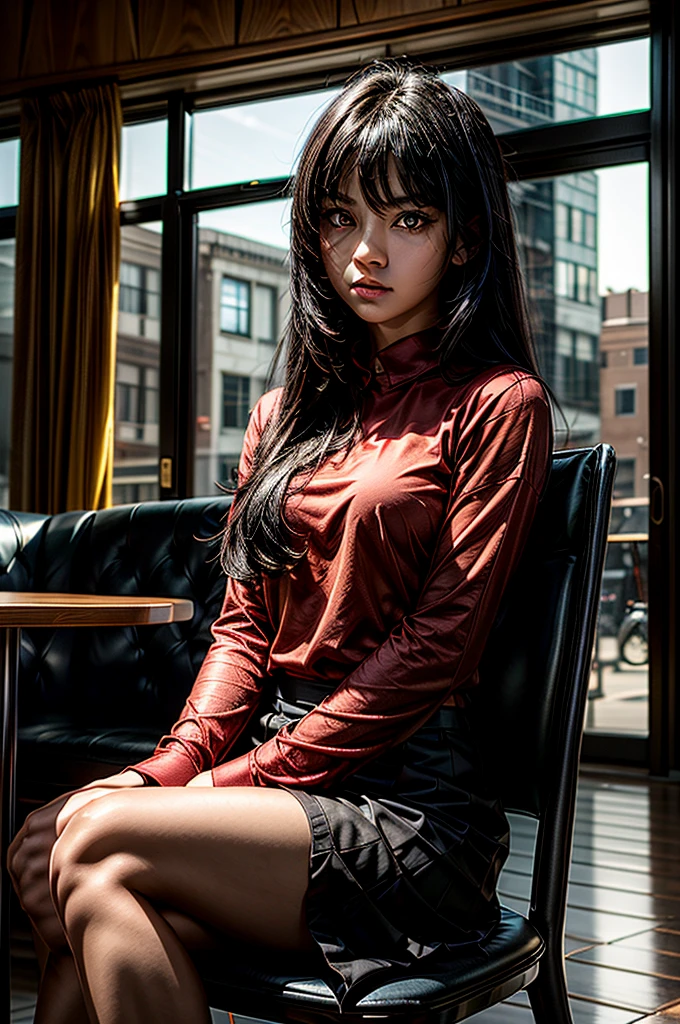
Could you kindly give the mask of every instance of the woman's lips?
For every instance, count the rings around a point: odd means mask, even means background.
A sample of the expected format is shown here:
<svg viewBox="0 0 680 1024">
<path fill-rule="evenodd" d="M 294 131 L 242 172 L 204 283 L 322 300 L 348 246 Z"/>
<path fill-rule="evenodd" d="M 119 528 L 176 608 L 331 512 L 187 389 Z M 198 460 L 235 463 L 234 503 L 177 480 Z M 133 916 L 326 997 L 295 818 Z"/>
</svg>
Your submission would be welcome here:
<svg viewBox="0 0 680 1024">
<path fill-rule="evenodd" d="M 362 298 L 373 299 L 377 298 L 392 290 L 388 288 L 381 286 L 365 284 L 355 284 L 350 286 L 353 291 Z"/>
</svg>

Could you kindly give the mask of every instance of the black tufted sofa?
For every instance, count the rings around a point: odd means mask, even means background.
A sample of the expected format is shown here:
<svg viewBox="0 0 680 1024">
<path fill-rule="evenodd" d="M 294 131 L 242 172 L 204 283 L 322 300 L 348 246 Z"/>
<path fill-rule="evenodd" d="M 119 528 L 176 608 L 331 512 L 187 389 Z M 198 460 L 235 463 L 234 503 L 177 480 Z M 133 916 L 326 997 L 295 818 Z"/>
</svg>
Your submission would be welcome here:
<svg viewBox="0 0 680 1024">
<path fill-rule="evenodd" d="M 190 621 L 157 626 L 92 628 L 36 629 L 22 631 L 21 676 L 18 705 L 17 806 L 42 802 L 150 756 L 158 740 L 175 723 L 212 639 L 209 627 L 219 614 L 226 584 L 218 561 L 219 542 L 208 540 L 220 531 L 231 497 L 143 503 L 98 511 L 71 512 L 48 516 L 0 510 L 0 590 L 189 597 L 194 603 L 194 616 Z"/>
</svg>

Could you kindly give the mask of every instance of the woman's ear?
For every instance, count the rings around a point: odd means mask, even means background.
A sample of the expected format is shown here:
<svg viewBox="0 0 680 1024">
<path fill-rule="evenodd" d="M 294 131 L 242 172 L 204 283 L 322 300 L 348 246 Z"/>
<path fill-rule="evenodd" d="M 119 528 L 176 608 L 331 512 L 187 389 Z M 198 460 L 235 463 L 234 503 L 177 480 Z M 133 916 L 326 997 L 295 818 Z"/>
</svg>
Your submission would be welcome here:
<svg viewBox="0 0 680 1024">
<path fill-rule="evenodd" d="M 480 214 L 475 214 L 464 226 L 464 230 L 471 240 L 470 245 L 466 245 L 460 233 L 457 238 L 457 246 L 451 261 L 455 264 L 461 265 L 476 255 L 481 245 L 480 218 Z"/>
</svg>

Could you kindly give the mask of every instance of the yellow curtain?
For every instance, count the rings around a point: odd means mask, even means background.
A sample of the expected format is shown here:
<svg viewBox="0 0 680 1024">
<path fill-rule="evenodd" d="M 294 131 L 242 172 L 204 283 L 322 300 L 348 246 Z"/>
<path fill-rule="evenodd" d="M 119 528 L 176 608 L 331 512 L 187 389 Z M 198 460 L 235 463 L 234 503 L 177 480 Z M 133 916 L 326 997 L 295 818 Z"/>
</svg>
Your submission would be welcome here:
<svg viewBox="0 0 680 1024">
<path fill-rule="evenodd" d="M 10 508 L 52 514 L 68 510 L 106 507 L 111 504 L 113 457 L 114 403 L 120 236 L 118 201 L 118 168 L 122 118 L 118 86 L 109 83 L 22 100 L 20 198 L 17 223 L 15 326 L 10 477 Z"/>
</svg>

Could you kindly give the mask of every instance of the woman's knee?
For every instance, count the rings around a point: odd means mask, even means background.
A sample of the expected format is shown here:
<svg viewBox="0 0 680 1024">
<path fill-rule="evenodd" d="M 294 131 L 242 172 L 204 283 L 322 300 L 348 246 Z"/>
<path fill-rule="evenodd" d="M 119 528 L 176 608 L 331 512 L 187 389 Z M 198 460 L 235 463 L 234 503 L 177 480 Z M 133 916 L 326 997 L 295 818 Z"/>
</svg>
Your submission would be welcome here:
<svg viewBox="0 0 680 1024">
<path fill-rule="evenodd" d="M 124 881 L 131 868 L 132 857 L 125 849 L 124 839 L 127 813 L 124 800 L 120 799 L 121 794 L 113 793 L 94 801 L 75 813 L 54 843 L 49 865 L 49 886 L 55 908 L 63 922 L 66 901 L 72 898 L 77 889 L 81 897 L 87 888 L 87 899 L 97 900 L 99 894 Z"/>
</svg>

